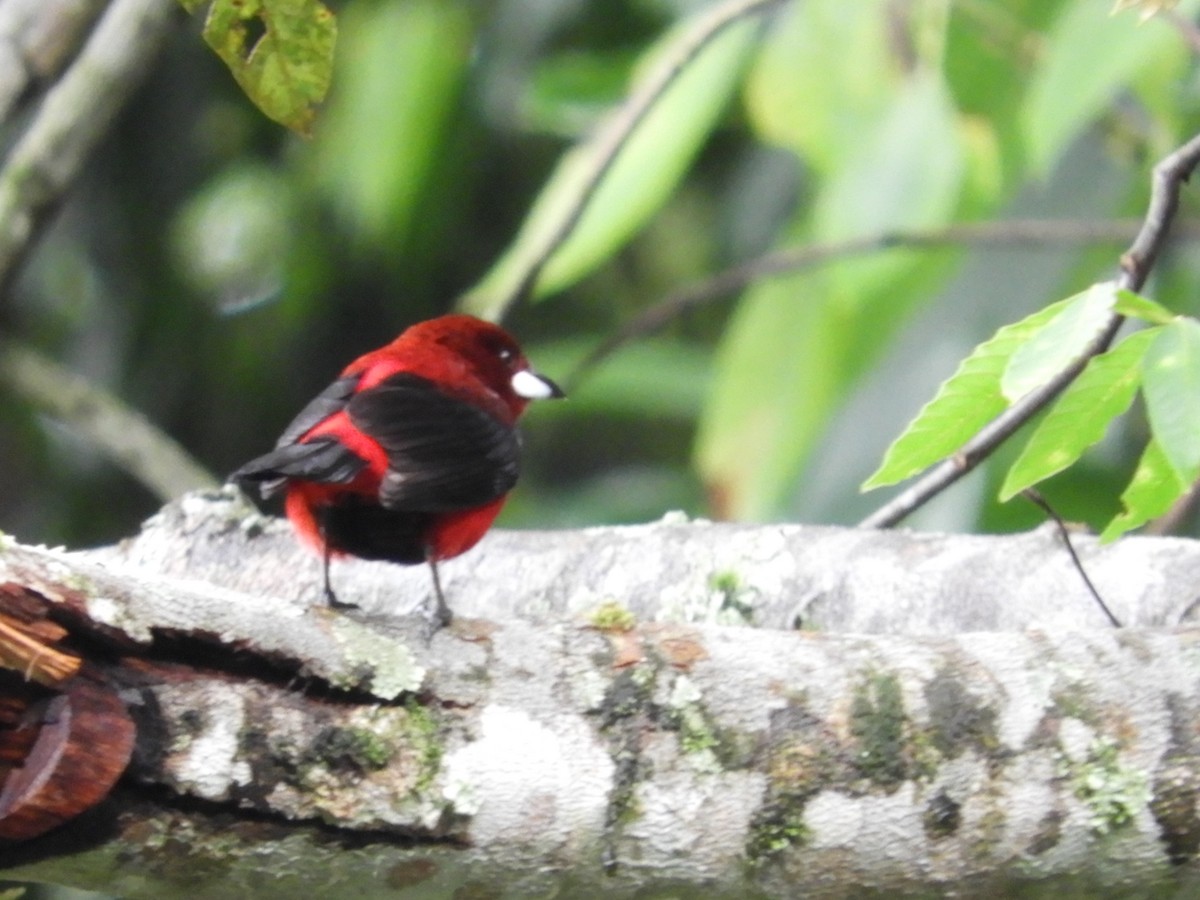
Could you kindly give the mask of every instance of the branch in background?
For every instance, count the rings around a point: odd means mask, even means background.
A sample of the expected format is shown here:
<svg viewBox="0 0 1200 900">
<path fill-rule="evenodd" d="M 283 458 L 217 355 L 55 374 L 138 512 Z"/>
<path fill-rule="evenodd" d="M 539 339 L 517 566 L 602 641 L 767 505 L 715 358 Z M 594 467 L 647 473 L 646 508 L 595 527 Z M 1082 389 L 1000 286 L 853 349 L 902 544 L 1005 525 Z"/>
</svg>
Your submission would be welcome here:
<svg viewBox="0 0 1200 900">
<path fill-rule="evenodd" d="M 35 84 L 56 75 L 78 48 L 93 22 L 107 4 L 107 0 L 6 0 L 0 7 L 0 121 L 7 120 L 18 103 Z"/>
<path fill-rule="evenodd" d="M 569 391 L 599 364 L 628 343 L 660 329 L 692 310 L 724 298 L 760 280 L 856 256 L 900 248 L 929 248 L 970 245 L 1042 246 L 1048 244 L 1122 242 L 1140 225 L 1136 219 L 1110 221 L 1014 219 L 1009 221 L 958 224 L 939 229 L 919 231 L 892 231 L 841 241 L 808 245 L 772 252 L 726 270 L 712 277 L 673 292 L 626 323 L 582 361 L 565 381 Z M 1189 236 L 1200 237 L 1200 222 L 1186 231 Z"/>
<path fill-rule="evenodd" d="M 168 30 L 177 7 L 169 0 L 52 0 L 10 0 L 0 6 L 0 119 L 7 118 L 18 102 L 36 82 L 52 77 L 78 51 L 59 81 L 51 87 L 0 171 L 0 288 L 10 285 L 38 232 L 78 174 L 96 144 L 104 137 L 115 115 L 142 78 Z M 213 486 L 217 481 L 147 419 L 104 390 L 75 375 L 30 348 L 11 344 L 0 345 L 0 381 L 17 395 L 82 434 L 161 499 L 169 500 L 188 490 Z M 79 50 L 85 33 L 106 5 L 107 9 Z"/>
<path fill-rule="evenodd" d="M 118 464 L 165 502 L 187 491 L 215 487 L 220 482 L 198 464 L 175 442 L 139 413 L 84 379 L 67 371 L 34 350 L 10 343 L 0 345 L 0 382 L 38 408 L 59 419 L 94 443 Z"/>
<path fill-rule="evenodd" d="M 10 285 L 38 230 L 74 180 L 91 151 L 107 131 L 115 115 L 145 73 L 167 31 L 177 7 L 171 0 L 114 0 L 64 75 L 50 90 L 0 172 L 0 291 Z"/>
<path fill-rule="evenodd" d="M 662 59 L 642 86 L 625 100 L 592 139 L 589 156 L 590 170 L 582 181 L 578 194 L 558 225 L 546 235 L 543 245 L 533 257 L 528 269 L 511 293 L 499 307 L 495 318 L 503 319 L 509 310 L 528 296 L 549 260 L 575 229 L 594 194 L 639 125 L 694 58 L 730 25 L 781 2 L 781 0 L 726 0 L 698 16 L 688 35 L 679 45 L 678 51 Z"/>
<path fill-rule="evenodd" d="M 1091 358 L 1105 351 L 1124 320 L 1122 316 L 1113 314 L 1103 331 L 1087 347 L 1082 355 L 1053 379 L 1015 403 L 986 426 L 954 455 L 933 468 L 916 483 L 859 523 L 862 527 L 886 527 L 896 524 L 974 468 L 1018 429 L 1044 408 L 1076 378 Z M 1118 287 L 1133 291 L 1141 290 L 1166 240 L 1177 209 L 1182 186 L 1200 162 L 1200 134 L 1157 163 L 1153 173 L 1150 203 L 1141 228 L 1130 247 L 1120 258 L 1120 272 L 1116 280 Z"/>
</svg>

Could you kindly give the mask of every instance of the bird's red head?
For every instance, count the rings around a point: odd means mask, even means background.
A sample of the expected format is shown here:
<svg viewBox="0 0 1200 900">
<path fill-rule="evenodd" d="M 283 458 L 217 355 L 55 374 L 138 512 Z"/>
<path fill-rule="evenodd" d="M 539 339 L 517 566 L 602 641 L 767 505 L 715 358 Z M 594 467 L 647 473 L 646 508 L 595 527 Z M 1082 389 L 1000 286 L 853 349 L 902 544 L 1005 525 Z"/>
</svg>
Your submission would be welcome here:
<svg viewBox="0 0 1200 900">
<path fill-rule="evenodd" d="M 404 361 L 404 370 L 432 379 L 444 389 L 478 403 L 490 398 L 496 402 L 487 404 L 513 422 L 518 418 L 530 400 L 556 398 L 564 396 L 557 384 L 533 370 L 515 339 L 499 326 L 465 314 L 451 314 L 414 324 L 389 345 L 359 360 L 348 369 L 374 369 L 379 375 L 367 378 L 373 381 L 387 374 L 387 366 L 375 369 L 376 357 Z"/>
</svg>

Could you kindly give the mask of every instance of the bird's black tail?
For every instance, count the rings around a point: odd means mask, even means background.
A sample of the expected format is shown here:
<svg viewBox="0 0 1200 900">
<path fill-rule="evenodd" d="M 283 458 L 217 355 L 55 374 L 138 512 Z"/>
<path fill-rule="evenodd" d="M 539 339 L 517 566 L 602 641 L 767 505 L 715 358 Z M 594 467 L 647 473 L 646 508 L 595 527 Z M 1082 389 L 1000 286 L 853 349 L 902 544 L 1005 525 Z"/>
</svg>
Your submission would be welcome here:
<svg viewBox="0 0 1200 900">
<path fill-rule="evenodd" d="M 352 481 L 368 463 L 334 438 L 319 438 L 310 441 L 282 446 L 243 465 L 229 476 L 229 480 L 246 490 L 254 489 L 264 499 L 281 490 L 288 479 L 331 484 L 343 484 Z"/>
</svg>

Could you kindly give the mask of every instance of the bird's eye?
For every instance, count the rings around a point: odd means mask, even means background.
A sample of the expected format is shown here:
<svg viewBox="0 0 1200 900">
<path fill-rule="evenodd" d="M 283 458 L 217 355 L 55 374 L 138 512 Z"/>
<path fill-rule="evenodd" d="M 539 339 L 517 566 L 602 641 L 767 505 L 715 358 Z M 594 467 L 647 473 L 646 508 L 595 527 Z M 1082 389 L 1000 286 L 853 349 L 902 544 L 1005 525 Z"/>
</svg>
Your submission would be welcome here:
<svg viewBox="0 0 1200 900">
<path fill-rule="evenodd" d="M 505 347 L 501 347 L 497 352 L 498 357 L 502 362 L 509 363 L 514 359 L 515 353 L 511 348 Z"/>
</svg>

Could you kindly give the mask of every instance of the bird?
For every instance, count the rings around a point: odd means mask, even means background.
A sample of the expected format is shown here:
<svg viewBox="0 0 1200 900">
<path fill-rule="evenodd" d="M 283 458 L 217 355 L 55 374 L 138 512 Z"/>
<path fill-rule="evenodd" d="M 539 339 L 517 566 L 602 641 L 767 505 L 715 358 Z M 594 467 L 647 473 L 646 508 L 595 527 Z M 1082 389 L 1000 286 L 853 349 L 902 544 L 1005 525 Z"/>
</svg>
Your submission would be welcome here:
<svg viewBox="0 0 1200 900">
<path fill-rule="evenodd" d="M 521 442 L 516 423 L 530 401 L 564 397 L 562 389 L 531 366 L 515 339 L 498 325 L 464 314 L 448 314 L 412 325 L 391 342 L 354 360 L 290 422 L 271 451 L 240 466 L 228 480 L 265 500 L 283 491 L 285 512 L 299 540 L 322 555 L 325 601 L 339 610 L 357 605 L 339 600 L 330 583 L 330 560 L 346 556 L 410 565 L 428 563 L 437 600 L 432 619 L 437 627 L 450 623 L 451 613 L 442 590 L 436 564 L 472 549 L 491 526 L 518 479 Z"/>
</svg>

